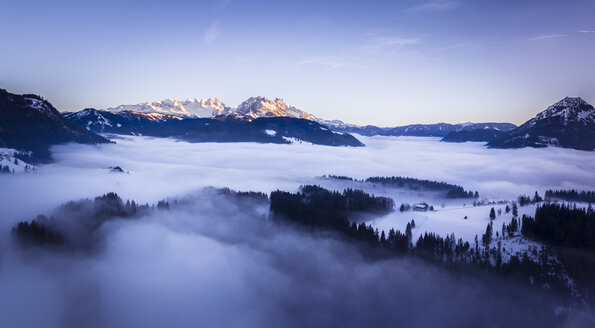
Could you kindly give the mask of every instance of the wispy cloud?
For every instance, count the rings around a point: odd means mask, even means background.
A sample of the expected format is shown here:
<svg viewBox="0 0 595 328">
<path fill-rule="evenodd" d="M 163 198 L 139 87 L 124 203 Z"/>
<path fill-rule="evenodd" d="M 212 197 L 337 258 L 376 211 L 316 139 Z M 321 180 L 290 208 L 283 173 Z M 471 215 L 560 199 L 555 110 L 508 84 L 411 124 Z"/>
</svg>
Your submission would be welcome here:
<svg viewBox="0 0 595 328">
<path fill-rule="evenodd" d="M 329 70 L 332 70 L 345 65 L 347 63 L 336 56 L 321 56 L 319 57 L 314 57 L 303 59 L 296 63 L 296 65 L 315 65 L 322 66 Z"/>
<path fill-rule="evenodd" d="M 219 26 L 220 25 L 220 21 L 215 21 L 204 33 L 204 41 L 206 42 L 210 42 L 214 41 L 218 38 L 219 38 L 222 33 L 222 32 Z"/>
<path fill-rule="evenodd" d="M 595 30 L 578 30 L 574 32 L 578 33 L 582 33 L 584 34 L 591 33 L 595 33 Z"/>
<path fill-rule="evenodd" d="M 567 37 L 567 34 L 552 34 L 548 35 L 543 35 L 530 38 L 526 39 L 529 40 L 540 40 L 547 39 L 560 38 Z"/>
<path fill-rule="evenodd" d="M 314 65 L 323 67 L 328 70 L 333 70 L 342 67 L 365 67 L 365 62 L 369 59 L 386 53 L 395 52 L 405 47 L 417 45 L 423 42 L 421 38 L 407 38 L 392 36 L 374 34 L 370 33 L 365 35 L 358 46 L 350 51 L 338 55 L 318 56 L 306 57 L 293 64 L 298 66 L 303 65 Z"/>
<path fill-rule="evenodd" d="M 216 0 L 214 5 L 214 9 L 219 10 L 220 10 L 226 7 L 232 1 L 230 0 Z"/>
<path fill-rule="evenodd" d="M 461 3 L 458 1 L 437 1 L 435 2 L 429 2 L 410 8 L 410 11 L 420 12 L 421 11 L 441 11 L 453 9 L 461 6 Z"/>
<path fill-rule="evenodd" d="M 457 48 L 466 47 L 471 45 L 471 43 L 462 43 L 458 44 L 455 44 L 453 45 L 436 48 L 430 51 L 437 51 L 453 49 Z"/>
<path fill-rule="evenodd" d="M 422 40 L 421 38 L 406 38 L 391 36 L 373 36 L 368 38 L 368 40 L 361 49 L 369 53 L 376 54 L 408 46 L 421 44 Z"/>
</svg>

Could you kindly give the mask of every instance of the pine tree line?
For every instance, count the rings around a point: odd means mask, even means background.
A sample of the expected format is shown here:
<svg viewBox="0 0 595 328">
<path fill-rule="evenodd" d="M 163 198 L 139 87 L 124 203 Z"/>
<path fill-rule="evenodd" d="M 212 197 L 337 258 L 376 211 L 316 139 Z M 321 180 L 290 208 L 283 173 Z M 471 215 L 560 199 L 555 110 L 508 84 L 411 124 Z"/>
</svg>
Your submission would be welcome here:
<svg viewBox="0 0 595 328">
<path fill-rule="evenodd" d="M 478 192 L 467 191 L 461 186 L 442 182 L 405 177 L 394 176 L 392 177 L 371 177 L 365 180 L 367 182 L 376 183 L 393 186 L 404 187 L 415 190 L 427 189 L 430 190 L 446 191 L 446 198 L 478 198 L 479 196 Z"/>
<path fill-rule="evenodd" d="M 595 203 L 595 191 L 580 191 L 574 190 L 547 190 L 545 194 L 546 200 L 550 200 L 557 199 L 566 201 L 579 202 L 591 203 Z"/>
<path fill-rule="evenodd" d="M 526 236 L 553 245 L 570 247 L 589 250 L 595 250 L 595 213 L 590 205 L 588 208 L 577 208 L 576 205 L 548 203 L 550 204 L 544 204 L 536 209 L 535 218 L 528 216 L 523 216 L 522 221 L 522 233 Z"/>
<path fill-rule="evenodd" d="M 12 229 L 12 234 L 19 243 L 26 245 L 43 245 L 64 246 L 68 248 L 76 248 L 89 242 L 90 236 L 105 222 L 118 218 L 128 219 L 140 217 L 145 214 L 151 209 L 155 209 L 155 205 L 141 204 L 129 200 L 124 203 L 116 193 L 110 192 L 92 200 L 86 199 L 67 202 L 54 211 L 52 216 L 38 215 L 35 220 L 18 222 Z M 164 200 L 157 203 L 157 208 L 169 208 L 169 203 Z"/>
<path fill-rule="evenodd" d="M 374 249 L 381 249 L 395 256 L 407 255 L 422 258 L 453 269 L 462 269 L 468 266 L 480 268 L 501 275 L 513 276 L 525 283 L 530 281 L 537 285 L 546 284 L 557 290 L 568 290 L 567 286 L 561 275 L 557 276 L 551 272 L 561 272 L 560 264 L 552 260 L 549 251 L 545 248 L 510 255 L 508 261 L 503 261 L 504 250 L 501 245 L 501 239 L 515 237 L 520 228 L 519 221 L 516 217 L 518 210 L 516 203 L 508 211 L 512 211 L 515 215 L 509 224 L 503 224 L 501 236 L 490 220 L 480 241 L 476 235 L 474 247 L 467 242 L 456 238 L 454 233 L 446 236 L 425 232 L 414 241 L 412 237 L 412 229 L 416 226 L 414 221 L 408 223 L 404 233 L 395 229 L 389 230 L 388 234 L 362 222 L 349 221 L 341 193 L 326 191 L 320 187 L 315 187 L 316 192 L 299 192 L 294 194 L 275 190 L 271 195 L 271 212 L 276 219 L 297 223 L 306 227 L 328 229 L 336 231 L 350 239 L 372 247 Z"/>
</svg>

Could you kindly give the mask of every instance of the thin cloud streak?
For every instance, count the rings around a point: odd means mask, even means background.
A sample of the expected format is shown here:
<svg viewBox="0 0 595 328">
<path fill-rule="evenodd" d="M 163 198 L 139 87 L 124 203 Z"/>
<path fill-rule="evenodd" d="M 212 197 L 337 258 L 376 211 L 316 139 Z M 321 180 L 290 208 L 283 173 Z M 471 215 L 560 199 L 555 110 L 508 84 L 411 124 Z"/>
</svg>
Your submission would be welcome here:
<svg viewBox="0 0 595 328">
<path fill-rule="evenodd" d="M 362 62 L 371 56 L 375 56 L 405 47 L 418 45 L 422 43 L 422 38 L 404 38 L 392 36 L 374 35 L 371 34 L 366 37 L 364 42 L 359 48 L 353 49 L 350 53 L 341 55 L 319 56 L 306 57 L 293 64 L 297 66 L 306 65 L 315 65 L 324 67 L 328 70 L 333 70 L 342 67 L 350 66 L 353 67 L 362 67 Z"/>
<path fill-rule="evenodd" d="M 450 10 L 461 6 L 461 3 L 457 1 L 446 1 L 444 2 L 430 2 L 422 4 L 421 5 L 410 8 L 409 11 L 415 12 L 428 11 L 441 11 Z"/>
<path fill-rule="evenodd" d="M 422 43 L 422 38 L 405 38 L 390 36 L 375 36 L 370 38 L 369 37 L 369 42 L 362 47 L 361 49 L 369 53 L 376 54 L 391 50 L 408 46 L 418 45 Z"/>
<path fill-rule="evenodd" d="M 552 34 L 550 35 L 545 35 L 529 38 L 526 40 L 541 40 L 546 39 L 561 38 L 569 36 L 566 34 Z"/>
<path fill-rule="evenodd" d="M 304 59 L 295 64 L 299 66 L 304 65 L 316 65 L 326 67 L 326 69 L 331 70 L 335 69 L 342 66 L 346 66 L 346 63 L 337 59 L 337 57 L 333 56 L 325 56 L 323 57 L 316 57 Z"/>
<path fill-rule="evenodd" d="M 231 0 L 217 0 L 214 5 L 214 9 L 219 10 L 221 10 L 228 6 L 231 2 Z"/>
<path fill-rule="evenodd" d="M 219 26 L 221 22 L 217 21 L 216 21 L 205 31 L 204 36 L 204 41 L 206 42 L 210 42 L 214 41 L 220 37 L 222 33 L 222 32 Z"/>
<path fill-rule="evenodd" d="M 457 44 L 449 46 L 442 47 L 431 50 L 429 51 L 431 52 L 445 50 L 453 49 L 457 48 L 466 47 L 471 45 L 471 43 L 459 43 L 461 44 Z"/>
</svg>

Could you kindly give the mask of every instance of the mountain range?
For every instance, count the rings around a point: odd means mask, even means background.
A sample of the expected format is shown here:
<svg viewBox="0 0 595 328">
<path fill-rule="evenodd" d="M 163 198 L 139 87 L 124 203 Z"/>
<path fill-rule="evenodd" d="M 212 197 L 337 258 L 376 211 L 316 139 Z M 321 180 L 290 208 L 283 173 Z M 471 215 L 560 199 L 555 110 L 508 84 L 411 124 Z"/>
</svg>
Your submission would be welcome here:
<svg viewBox="0 0 595 328">
<path fill-rule="evenodd" d="M 357 145 L 352 141 L 347 142 L 345 137 L 336 137 L 354 134 L 366 136 L 396 136 L 443 137 L 443 141 L 455 142 L 478 141 L 487 142 L 490 148 L 544 147 L 549 145 L 586 150 L 595 149 L 593 134 L 595 118 L 593 107 L 581 99 L 568 97 L 549 107 L 534 118 L 519 127 L 510 123 L 469 123 L 451 124 L 447 123 L 425 124 L 417 124 L 393 127 L 359 126 L 336 120 L 328 120 L 322 119 L 288 104 L 279 98 L 273 100 L 263 97 L 251 97 L 235 108 L 226 106 L 218 98 L 200 99 L 191 99 L 184 101 L 169 99 L 162 101 L 120 106 L 103 110 L 87 109 L 77 113 L 64 113 L 65 117 L 77 124 L 98 133 L 111 133 L 159 135 L 163 132 L 155 132 L 165 126 L 170 130 L 169 134 L 188 139 L 191 134 L 195 141 L 207 140 L 211 141 L 242 140 L 264 142 L 278 142 L 295 138 L 294 131 L 287 130 L 284 134 L 277 126 L 266 130 L 273 131 L 282 139 L 271 138 L 262 129 L 254 133 L 247 133 L 251 125 L 260 126 L 268 119 L 278 117 L 303 120 L 319 124 L 316 132 L 329 130 L 328 136 L 320 136 L 307 141 L 332 145 Z M 242 129 L 236 130 L 237 134 L 233 135 L 215 136 L 215 131 L 204 127 L 205 120 L 181 124 L 175 121 L 184 121 L 193 119 L 213 120 L 212 127 L 223 129 L 226 124 L 219 122 L 242 121 Z M 174 133 L 175 127 L 182 125 L 191 130 Z M 301 139 L 308 135 L 306 131 L 312 132 L 303 126 L 300 133 Z M 332 141 L 321 141 L 327 138 L 336 139 Z M 286 126 L 291 126 L 290 120 L 285 122 Z M 247 135 L 242 136 L 240 130 Z M 156 124 L 154 122 L 169 122 Z M 336 135 L 329 134 L 334 131 Z"/>
<path fill-rule="evenodd" d="M 469 130 L 453 131 L 449 133 L 440 140 L 446 142 L 453 142 L 457 143 L 464 142 L 490 142 L 500 138 L 508 132 L 496 129 L 486 128 L 484 129 L 475 129 Z"/>
<path fill-rule="evenodd" d="M 259 118 L 280 117 L 287 117 L 314 121 L 336 132 L 345 133 L 354 133 L 366 136 L 382 135 L 387 136 L 424 136 L 443 137 L 454 131 L 464 131 L 478 129 L 490 129 L 506 131 L 516 128 L 515 124 L 507 123 L 472 123 L 450 124 L 446 123 L 428 124 L 419 124 L 393 127 L 361 126 L 346 123 L 339 120 L 326 120 L 299 109 L 284 102 L 282 98 L 270 99 L 263 97 L 252 97 L 241 103 L 237 108 L 228 107 L 218 98 L 178 100 L 174 99 L 168 99 L 161 101 L 147 102 L 134 105 L 124 105 L 95 111 L 105 117 L 109 116 L 115 119 L 109 113 L 129 119 L 136 117 L 152 121 L 164 121 L 176 119 L 208 118 L 221 120 L 232 119 L 251 121 Z M 79 118 L 91 109 L 76 113 L 64 113 L 66 117 L 99 132 L 105 131 L 106 122 L 97 117 L 91 117 L 85 122 Z"/>
<path fill-rule="evenodd" d="M 16 154 L 27 154 L 29 160 L 35 162 L 51 160 L 49 147 L 56 144 L 72 142 L 93 144 L 110 142 L 102 134 L 142 135 L 160 137 L 173 137 L 193 142 L 244 142 L 285 143 L 302 142 L 332 146 L 364 146 L 352 133 L 367 136 L 420 136 L 443 137 L 443 141 L 459 142 L 472 141 L 486 141 L 489 148 L 511 148 L 556 146 L 586 150 L 595 150 L 595 108 L 580 98 L 567 97 L 551 106 L 519 127 L 509 123 L 418 124 L 392 127 L 360 126 L 345 123 L 338 120 L 325 120 L 290 105 L 279 98 L 251 97 L 235 108 L 227 106 L 218 98 L 178 100 L 170 99 L 133 105 L 124 105 L 100 110 L 88 108 L 78 112 L 58 112 L 50 103 L 39 96 L 30 94 L 18 95 L 0 89 L 0 147 L 19 150 Z"/>
<path fill-rule="evenodd" d="M 279 143 L 303 142 L 331 146 L 364 146 L 359 140 L 347 133 L 333 131 L 317 122 L 314 116 L 287 104 L 280 98 L 272 100 L 262 97 L 251 97 L 236 108 L 227 107 L 218 98 L 181 100 L 169 99 L 132 105 L 123 105 L 103 110 L 87 109 L 77 112 L 63 114 L 65 118 L 78 125 L 96 133 L 103 133 L 127 135 L 140 135 L 160 137 L 173 137 L 192 142 L 246 142 Z"/>
<path fill-rule="evenodd" d="M 150 120 L 160 120 L 198 118 L 208 118 L 252 120 L 265 117 L 286 117 L 310 120 L 313 121 L 320 121 L 316 117 L 306 112 L 289 105 L 279 98 L 273 100 L 263 97 L 252 97 L 241 103 L 237 108 L 228 107 L 219 98 L 206 98 L 200 99 L 196 98 L 184 100 L 168 99 L 160 101 L 146 102 L 133 105 L 122 105 L 101 110 L 104 112 L 110 112 L 116 114 L 125 113 L 132 114 L 143 117 Z"/>
<path fill-rule="evenodd" d="M 130 111 L 116 112 L 103 111 L 92 109 L 86 109 L 80 112 L 65 114 L 65 117 L 74 123 L 96 133 L 161 137 L 172 137 L 192 142 L 246 142 L 277 143 L 281 144 L 305 142 L 315 144 L 331 146 L 365 146 L 359 140 L 349 134 L 332 131 L 328 128 L 314 121 L 284 116 L 261 117 L 250 120 L 246 120 L 231 118 L 190 118 L 182 119 L 178 117 L 163 116 L 159 119 L 154 119 L 146 115 L 138 115 Z"/>
<path fill-rule="evenodd" d="M 516 128 L 516 125 L 509 123 L 492 123 L 467 123 L 451 124 L 447 123 L 425 124 L 417 124 L 392 127 L 379 127 L 370 125 L 366 126 L 338 125 L 329 125 L 333 130 L 348 133 L 355 133 L 360 135 L 371 136 L 377 135 L 386 136 L 405 136 L 428 137 L 444 137 L 452 132 L 466 131 L 487 129 L 501 131 L 508 131 Z"/>
</svg>

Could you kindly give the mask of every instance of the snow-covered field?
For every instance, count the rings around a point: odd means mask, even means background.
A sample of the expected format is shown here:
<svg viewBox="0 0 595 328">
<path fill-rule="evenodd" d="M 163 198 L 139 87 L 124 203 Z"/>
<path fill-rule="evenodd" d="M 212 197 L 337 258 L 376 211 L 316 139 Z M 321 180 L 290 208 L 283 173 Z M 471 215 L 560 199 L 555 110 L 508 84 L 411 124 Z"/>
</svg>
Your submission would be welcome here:
<svg viewBox="0 0 595 328">
<path fill-rule="evenodd" d="M 25 162 L 20 159 L 15 158 L 14 156 L 17 151 L 15 149 L 5 148 L 0 148 L 0 168 L 4 167 L 8 167 L 10 173 L 24 173 L 34 171 L 36 167 Z"/>
<path fill-rule="evenodd" d="M 512 213 L 506 214 L 504 210 L 506 205 L 484 205 L 480 206 L 451 207 L 439 208 L 434 211 L 420 212 L 413 211 L 403 212 L 395 212 L 373 221 L 372 225 L 379 228 L 379 230 L 387 230 L 393 227 L 402 231 L 404 231 L 408 222 L 415 220 L 416 226 L 412 231 L 413 239 L 416 241 L 420 234 L 432 232 L 437 233 L 443 236 L 454 233 L 457 240 L 460 238 L 473 244 L 476 234 L 481 242 L 481 235 L 485 232 L 487 224 L 490 222 L 489 214 L 492 207 L 497 211 L 501 208 L 502 214 L 493 220 L 494 234 L 501 231 L 502 223 L 509 224 L 512 218 Z M 535 212 L 535 205 L 527 205 L 529 206 L 519 207 L 519 215 L 527 214 L 533 216 Z M 463 218 L 467 215 L 467 219 Z"/>
</svg>

